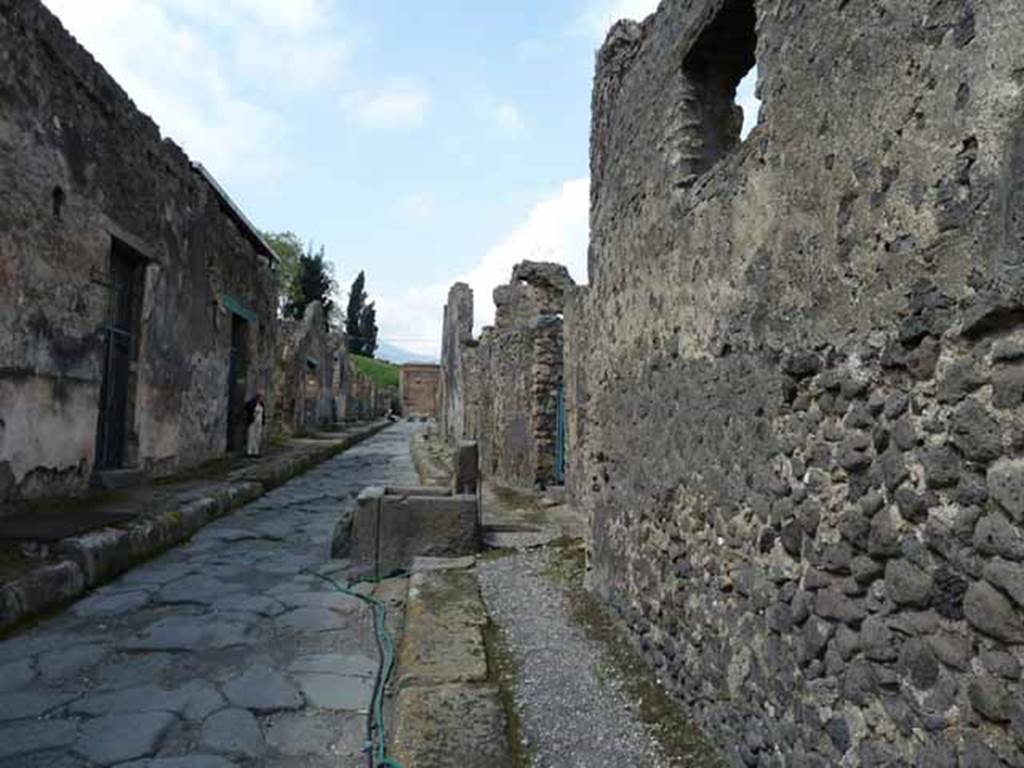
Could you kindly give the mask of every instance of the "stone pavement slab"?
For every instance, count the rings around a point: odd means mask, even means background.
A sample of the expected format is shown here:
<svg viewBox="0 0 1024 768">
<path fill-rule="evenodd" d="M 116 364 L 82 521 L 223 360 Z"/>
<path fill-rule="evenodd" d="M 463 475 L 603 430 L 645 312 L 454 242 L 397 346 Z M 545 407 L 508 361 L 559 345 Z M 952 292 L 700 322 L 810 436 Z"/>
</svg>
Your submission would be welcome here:
<svg viewBox="0 0 1024 768">
<path fill-rule="evenodd" d="M 302 695 L 294 684 L 283 674 L 268 667 L 253 667 L 223 686 L 224 693 L 233 706 L 249 709 L 254 712 L 261 713 L 284 710 L 292 710 L 302 708 L 304 701 Z"/>
<path fill-rule="evenodd" d="M 339 518 L 350 513 L 356 494 L 365 484 L 410 484 L 416 479 L 407 448 L 412 426 L 398 425 L 306 473 L 197 533 L 188 544 L 177 547 L 98 590 L 78 608 L 63 611 L 0 643 L 0 671 L 4 672 L 0 695 L 0 747 L 13 757 L 0 763 L 25 768 L 91 768 L 102 764 L 143 768 L 223 768 L 228 765 L 363 768 L 362 742 L 378 659 L 370 615 L 358 600 L 339 594 L 311 573 L 328 564 L 330 537 Z M 401 599 L 390 597 L 397 612 L 388 621 L 400 620 Z"/>
<path fill-rule="evenodd" d="M 257 720 L 248 710 L 236 708 L 222 710 L 212 715 L 202 724 L 201 743 L 204 748 L 220 753 L 250 757 L 259 757 L 266 749 L 263 735 Z"/>
<path fill-rule="evenodd" d="M 75 751 L 95 763 L 106 766 L 151 755 L 155 752 L 162 737 L 177 719 L 169 712 L 149 712 L 151 713 L 110 715 L 92 720 L 82 725 L 82 734 L 75 746 Z"/>
<path fill-rule="evenodd" d="M 361 711 L 367 711 L 374 687 L 374 680 L 370 678 L 320 673 L 300 673 L 295 676 L 310 706 L 323 709 Z"/>
<path fill-rule="evenodd" d="M 5 726 L 0 726 L 0 760 L 34 752 L 38 752 L 67 747 L 77 739 L 77 723 L 65 720 L 19 722 Z"/>
</svg>

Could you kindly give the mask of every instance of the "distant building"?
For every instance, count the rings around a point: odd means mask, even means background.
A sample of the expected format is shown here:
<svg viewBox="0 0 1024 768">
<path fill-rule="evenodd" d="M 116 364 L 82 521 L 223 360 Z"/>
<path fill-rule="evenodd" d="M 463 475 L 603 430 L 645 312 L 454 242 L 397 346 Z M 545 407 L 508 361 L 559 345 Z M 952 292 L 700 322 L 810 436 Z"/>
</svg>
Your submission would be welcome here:
<svg viewBox="0 0 1024 768">
<path fill-rule="evenodd" d="M 403 416 L 412 417 L 435 418 L 438 412 L 438 401 L 441 371 L 439 365 L 431 364 L 404 364 L 400 370 L 400 400 Z"/>
<path fill-rule="evenodd" d="M 137 110 L 123 90 L 37 0 L 13 0 L 0 15 L 0 259 L 0 502 L 77 492 L 103 474 L 134 469 L 162 476 L 242 447 L 245 401 L 259 391 L 265 394 L 271 415 L 276 333 L 275 254 L 210 174 L 162 136 L 153 121 Z"/>
</svg>

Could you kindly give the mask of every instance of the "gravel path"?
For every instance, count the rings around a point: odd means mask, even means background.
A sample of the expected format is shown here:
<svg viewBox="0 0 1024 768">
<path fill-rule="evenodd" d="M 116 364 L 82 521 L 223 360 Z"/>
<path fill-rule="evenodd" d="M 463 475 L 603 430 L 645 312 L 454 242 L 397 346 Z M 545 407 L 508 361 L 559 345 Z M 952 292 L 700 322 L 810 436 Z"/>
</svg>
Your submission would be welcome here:
<svg viewBox="0 0 1024 768">
<path fill-rule="evenodd" d="M 339 571 L 346 562 L 328 562 L 332 528 L 364 486 L 375 484 L 410 485 L 416 480 L 407 445 L 415 426 L 401 423 L 324 463 L 238 511 L 207 526 L 190 541 L 97 590 L 62 613 L 0 643 L 0 764 L 5 768 L 82 768 L 113 765 L 135 768 L 363 767 L 364 716 L 378 662 L 370 615 L 357 600 L 337 593 L 306 570 Z"/>
<path fill-rule="evenodd" d="M 572 621 L 566 594 L 542 573 L 548 568 L 553 551 L 538 549 L 479 563 L 478 569 L 482 592 L 493 621 L 498 625 L 506 650 L 512 655 L 517 669 L 514 695 L 523 740 L 536 768 L 664 768 L 679 764 L 666 758 L 650 726 L 643 722 L 612 668 L 601 643 L 592 640 Z"/>
</svg>

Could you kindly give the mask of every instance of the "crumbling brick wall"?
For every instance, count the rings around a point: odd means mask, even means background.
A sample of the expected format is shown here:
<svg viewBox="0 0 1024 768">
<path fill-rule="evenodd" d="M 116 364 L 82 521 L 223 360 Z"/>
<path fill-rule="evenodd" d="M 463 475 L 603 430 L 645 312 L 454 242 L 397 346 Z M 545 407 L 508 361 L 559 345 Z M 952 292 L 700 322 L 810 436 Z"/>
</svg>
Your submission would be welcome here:
<svg viewBox="0 0 1024 768">
<path fill-rule="evenodd" d="M 438 408 L 438 394 L 440 375 L 440 369 L 438 365 L 428 364 L 406 364 L 401 367 L 400 376 L 400 402 L 403 416 L 430 417 L 436 416 Z"/>
<path fill-rule="evenodd" d="M 162 475 L 224 454 L 228 436 L 228 398 L 233 312 L 246 314 L 244 395 L 271 390 L 276 328 L 276 288 L 270 253 L 214 187 L 132 102 L 116 83 L 37 0 L 0 0 L 0 283 L 0 501 L 78 491 L 86 486 L 96 463 L 97 433 L 111 297 L 111 263 L 115 248 L 130 250 L 137 264 L 137 332 L 133 336 L 124 464 Z"/>
<path fill-rule="evenodd" d="M 514 268 L 511 283 L 494 289 L 495 325 L 484 329 L 478 341 L 472 338 L 472 291 L 463 283 L 452 287 L 445 310 L 441 371 L 441 430 L 449 440 L 474 439 L 479 441 L 483 471 L 502 481 L 519 486 L 549 485 L 555 481 L 555 434 L 557 426 L 557 392 L 562 379 L 562 313 L 566 295 L 574 285 L 564 265 L 525 261 Z"/>
<path fill-rule="evenodd" d="M 1024 290 L 1024 23 L 1020 0 L 892 0 L 885 3 L 667 0 L 645 24 L 619 23 L 599 53 L 593 101 L 590 284 L 567 307 L 568 393 L 576 411 L 570 425 L 569 491 L 592 516 L 590 585 L 619 609 L 662 680 L 713 734 L 734 765 L 1024 765 L 1024 503 Z M 756 54 L 763 108 L 759 126 L 740 144 L 732 90 Z"/>
</svg>

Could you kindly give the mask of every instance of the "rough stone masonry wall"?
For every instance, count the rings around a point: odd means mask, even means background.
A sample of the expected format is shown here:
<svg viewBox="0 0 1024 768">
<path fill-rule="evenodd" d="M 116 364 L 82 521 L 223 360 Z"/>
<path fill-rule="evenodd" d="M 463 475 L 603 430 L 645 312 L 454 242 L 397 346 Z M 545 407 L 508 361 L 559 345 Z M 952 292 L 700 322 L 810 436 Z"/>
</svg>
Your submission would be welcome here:
<svg viewBox="0 0 1024 768">
<path fill-rule="evenodd" d="M 348 357 L 348 373 L 351 384 L 348 389 L 348 401 L 346 407 L 346 418 L 352 420 L 364 420 L 380 418 L 386 415 L 393 403 L 397 398 L 397 391 L 391 387 L 378 387 L 375 381 L 363 373 L 357 368 L 353 359 Z"/>
<path fill-rule="evenodd" d="M 571 498 L 592 514 L 591 585 L 621 612 L 664 681 L 715 736 L 733 765 L 1024 766 L 1024 290 L 1024 4 L 1018 0 L 886 0 L 882 2 L 667 0 L 645 24 L 617 24 L 598 55 L 592 135 L 590 288 L 575 292 L 566 312 Z M 759 126 L 741 146 L 732 90 L 753 60 L 756 9 L 756 53 L 763 109 Z"/>
<path fill-rule="evenodd" d="M 478 440 L 484 473 L 508 484 L 529 487 L 554 483 L 555 439 L 557 420 L 557 391 L 562 378 L 562 312 L 566 295 L 573 289 L 573 281 L 563 265 L 525 261 L 515 267 L 510 284 L 494 289 L 495 325 L 484 329 L 478 341 L 472 338 L 473 308 L 471 289 L 461 282 L 452 287 L 445 310 L 441 371 L 440 426 L 449 441 L 469 439 Z"/>
<path fill-rule="evenodd" d="M 463 439 L 467 434 L 464 420 L 467 409 L 463 387 L 466 377 L 464 370 L 466 350 L 475 344 L 472 334 L 473 328 L 473 292 L 466 283 L 456 283 L 449 291 L 443 315 L 441 369 L 438 422 L 442 434 L 451 442 Z"/>
<path fill-rule="evenodd" d="M 269 262 L 231 216 L 209 183 L 200 177 L 180 149 L 161 137 L 157 125 L 137 110 L 125 93 L 37 0 L 0 0 L 0 437 L 0 501 L 74 491 L 86 486 L 93 466 L 109 301 L 110 259 L 113 237 L 132 247 L 143 261 L 141 331 L 133 374 L 133 416 L 127 428 L 128 463 L 161 474 L 223 454 L 227 439 L 228 363 L 233 319 L 219 300 L 228 292 L 258 316 L 248 335 L 247 393 L 270 390 L 274 360 L 276 289 Z"/>
<path fill-rule="evenodd" d="M 275 435 L 290 435 L 329 425 L 336 419 L 336 408 L 333 402 L 336 350 L 332 345 L 340 341 L 337 335 L 328 333 L 325 326 L 322 303 L 315 301 L 307 305 L 302 320 L 282 320 L 279 335 L 281 340 L 275 377 L 275 388 L 277 407 L 272 419 Z"/>
</svg>

